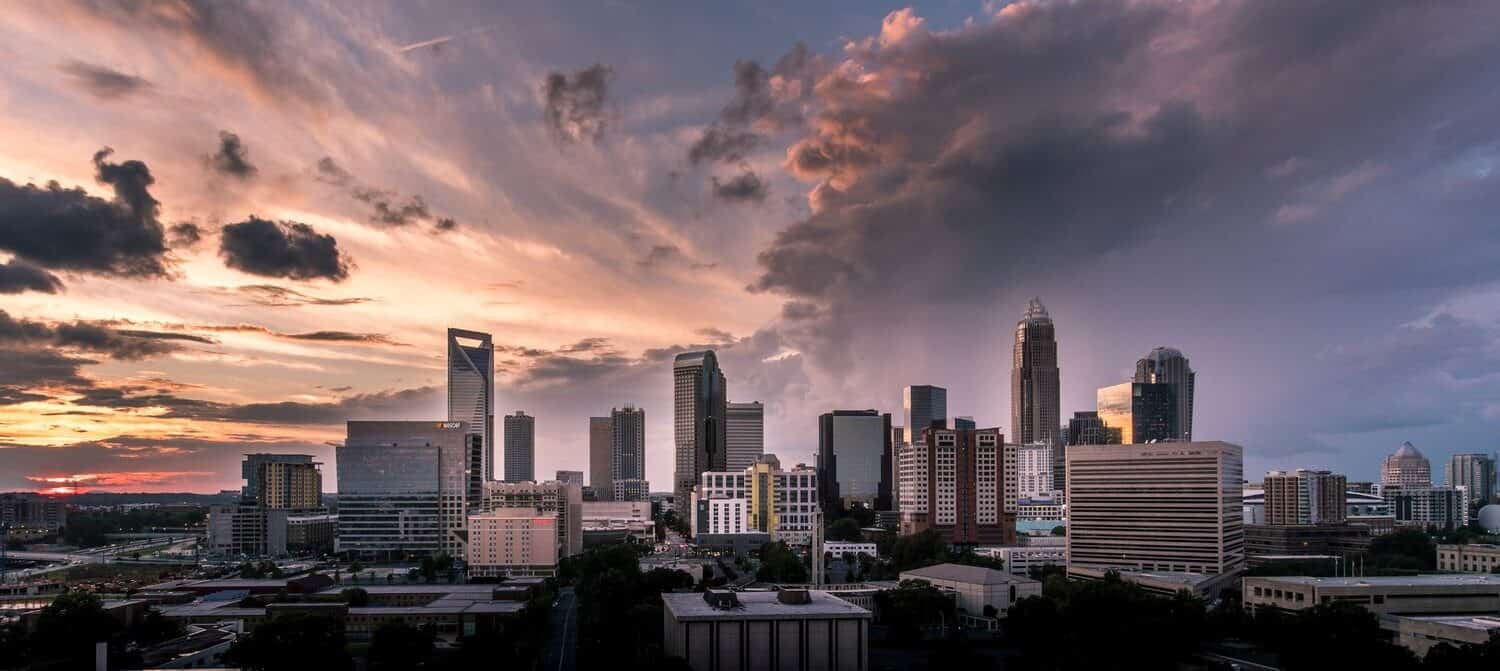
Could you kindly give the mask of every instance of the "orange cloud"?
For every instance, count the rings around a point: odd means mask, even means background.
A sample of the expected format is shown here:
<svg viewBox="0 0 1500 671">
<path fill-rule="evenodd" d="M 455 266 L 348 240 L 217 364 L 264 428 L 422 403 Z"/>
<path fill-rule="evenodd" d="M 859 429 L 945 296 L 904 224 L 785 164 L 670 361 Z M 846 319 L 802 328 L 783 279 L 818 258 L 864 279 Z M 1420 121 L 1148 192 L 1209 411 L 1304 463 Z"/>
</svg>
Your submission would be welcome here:
<svg viewBox="0 0 1500 671">
<path fill-rule="evenodd" d="M 99 489 L 113 489 L 147 487 L 157 486 L 195 477 L 214 476 L 214 472 L 204 471 L 128 471 L 124 472 L 70 474 L 58 475 L 34 475 L 26 476 L 27 480 L 40 484 L 51 486 L 40 489 L 41 493 L 58 494 L 73 494 Z"/>
</svg>

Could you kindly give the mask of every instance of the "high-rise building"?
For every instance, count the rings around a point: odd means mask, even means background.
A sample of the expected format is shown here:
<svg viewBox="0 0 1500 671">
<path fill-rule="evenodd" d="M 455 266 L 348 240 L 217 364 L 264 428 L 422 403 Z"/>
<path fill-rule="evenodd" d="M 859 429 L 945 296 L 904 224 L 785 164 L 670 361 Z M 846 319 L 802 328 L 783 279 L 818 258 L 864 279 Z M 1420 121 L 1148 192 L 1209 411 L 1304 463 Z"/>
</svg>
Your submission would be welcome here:
<svg viewBox="0 0 1500 671">
<path fill-rule="evenodd" d="M 1269 525 L 1302 525 L 1341 524 L 1346 521 L 1347 478 L 1341 474 L 1335 474 L 1328 471 L 1298 469 L 1294 472 L 1272 471 L 1267 473 L 1262 483 L 1265 499 L 1265 523 Z"/>
<path fill-rule="evenodd" d="M 1411 485 L 1399 486 L 1393 485 L 1382 488 L 1382 498 L 1390 504 L 1397 524 L 1427 529 L 1451 530 L 1468 523 L 1464 508 L 1467 500 L 1464 489 L 1456 487 Z"/>
<path fill-rule="evenodd" d="M 36 531 L 55 532 L 66 526 L 67 520 L 66 500 L 39 494 L 16 492 L 0 494 L 0 524 L 16 532 L 36 530 Z"/>
<path fill-rule="evenodd" d="M 513 414 L 504 416 L 504 482 L 520 482 L 535 481 L 535 418 L 519 410 Z"/>
<path fill-rule="evenodd" d="M 565 484 L 574 485 L 581 487 L 585 484 L 584 474 L 582 471 L 558 470 L 555 475 L 555 481 Z"/>
<path fill-rule="evenodd" d="M 471 432 L 481 435 L 483 462 L 480 466 L 479 483 L 495 478 L 495 443 L 493 422 L 494 366 L 492 336 L 487 333 L 449 328 L 447 334 L 448 380 L 447 384 L 448 418 L 449 422 L 464 422 Z"/>
<path fill-rule="evenodd" d="M 973 417 L 969 416 L 955 416 L 949 418 L 945 428 L 961 431 L 971 431 L 977 429 L 977 424 Z"/>
<path fill-rule="evenodd" d="M 1496 460 L 1490 455 L 1476 453 L 1452 454 L 1445 467 L 1445 483 L 1451 487 L 1461 487 L 1465 490 L 1467 499 L 1465 508 L 1470 519 L 1477 516 L 1477 509 L 1494 502 L 1496 490 Z"/>
<path fill-rule="evenodd" d="M 554 481 L 544 482 L 492 482 L 485 484 L 483 502 L 476 508 L 480 511 L 492 511 L 506 509 L 529 509 L 539 513 L 550 513 L 556 515 L 558 556 L 567 557 L 582 553 L 582 493 L 581 486 Z"/>
<path fill-rule="evenodd" d="M 781 540 L 790 545 L 805 547 L 811 543 L 814 530 L 821 518 L 821 509 L 818 502 L 818 479 L 816 470 L 800 465 L 784 471 L 774 454 L 766 454 L 749 468 L 739 472 L 711 471 L 702 473 L 698 484 L 690 496 L 690 527 L 695 534 L 721 532 L 726 528 L 749 532 L 762 532 L 768 534 L 771 540 Z M 736 525 L 732 516 L 737 509 L 743 511 L 742 525 Z M 743 503 L 717 503 L 725 500 L 741 500 Z"/>
<path fill-rule="evenodd" d="M 1053 452 L 1053 468 L 1054 486 L 1061 490 L 1065 489 L 1066 481 L 1066 451 L 1070 446 L 1081 445 L 1120 444 L 1122 439 L 1122 431 L 1107 426 L 1096 411 L 1076 411 L 1068 423 L 1061 446 Z"/>
<path fill-rule="evenodd" d="M 1032 298 L 1023 318 L 1017 323 L 1014 342 L 1013 365 L 1011 373 L 1012 439 L 1017 444 L 1041 442 L 1054 444 L 1061 424 L 1059 368 L 1054 323 L 1039 298 Z"/>
<path fill-rule="evenodd" d="M 1176 428 L 1176 404 L 1169 384 L 1125 382 L 1120 384 L 1100 388 L 1097 392 L 1097 414 L 1110 430 L 1118 430 L 1121 444 L 1139 444 L 1163 440 L 1171 440 L 1178 435 Z"/>
<path fill-rule="evenodd" d="M 230 504 L 215 504 L 209 506 L 205 522 L 205 550 L 210 556 L 223 557 L 282 557 L 288 554 L 288 509 L 269 508 L 248 499 Z"/>
<path fill-rule="evenodd" d="M 1243 455 L 1240 446 L 1222 442 L 1178 442 L 1161 444 L 1118 446 L 1072 446 L 1068 453 L 1067 499 L 1069 508 L 1067 547 L 1070 573 L 1075 566 L 1098 568 L 1120 567 L 1154 571 L 1184 571 L 1215 574 L 1231 573 L 1243 567 L 1245 560 L 1242 501 Z"/>
<path fill-rule="evenodd" d="M 1386 487 L 1398 486 L 1405 487 L 1424 487 L 1432 485 L 1430 462 L 1411 442 L 1403 442 L 1399 449 L 1385 459 L 1382 466 L 1382 484 Z"/>
<path fill-rule="evenodd" d="M 726 470 L 737 471 L 753 465 L 759 457 L 764 454 L 764 405 L 756 401 L 745 403 L 727 402 L 726 419 Z"/>
<path fill-rule="evenodd" d="M 892 485 L 890 463 L 892 447 L 889 442 L 891 415 L 872 410 L 835 410 L 819 417 L 819 444 L 816 463 L 820 487 L 820 505 L 829 513 L 858 504 L 874 510 L 889 510 Z"/>
<path fill-rule="evenodd" d="M 465 514 L 470 506 L 479 503 L 470 496 L 469 472 L 477 459 L 482 459 L 482 435 L 470 432 L 464 422 L 400 421 L 348 421 L 346 442 L 336 449 L 337 487 L 339 494 L 338 550 L 362 557 L 389 558 L 446 553 L 453 557 L 464 557 Z"/>
<path fill-rule="evenodd" d="M 611 476 L 612 487 L 606 498 L 616 501 L 642 501 L 649 492 L 649 487 L 646 483 L 645 421 L 644 410 L 627 405 L 621 409 L 612 409 L 610 418 L 612 467 Z"/>
<path fill-rule="evenodd" d="M 308 510 L 322 507 L 322 485 L 320 463 L 314 461 L 311 455 L 255 453 L 245 455 L 242 465 L 242 473 L 245 483 L 242 489 L 242 498 L 269 509 L 296 510 Z"/>
<path fill-rule="evenodd" d="M 1166 384 L 1171 388 L 1174 405 L 1174 419 L 1175 433 L 1169 438 L 1186 441 L 1192 439 L 1192 434 L 1195 373 L 1191 368 L 1187 357 L 1178 349 L 1166 347 L 1157 347 L 1137 361 L 1136 371 L 1133 382 Z"/>
<path fill-rule="evenodd" d="M 679 515 L 691 514 L 690 494 L 700 474 L 706 471 L 724 471 L 727 466 L 727 428 L 725 419 L 727 414 L 726 379 L 712 350 L 679 353 L 674 359 L 674 446 L 675 450 L 674 499 Z"/>
<path fill-rule="evenodd" d="M 1017 497 L 1026 500 L 1051 497 L 1055 490 L 1053 471 L 1053 446 L 1046 443 L 1033 443 L 1014 446 L 1016 457 L 1016 465 Z"/>
<path fill-rule="evenodd" d="M 529 508 L 501 508 L 473 514 L 468 517 L 468 542 L 467 571 L 470 577 L 500 577 L 504 576 L 549 577 L 554 575 L 560 556 L 558 550 L 558 520 L 555 512 L 542 512 Z"/>
<path fill-rule="evenodd" d="M 900 444 L 912 444 L 921 442 L 922 431 L 934 423 L 945 424 L 947 416 L 946 388 L 928 385 L 914 385 L 903 388 L 903 406 L 905 426 L 905 434 Z"/>
<path fill-rule="evenodd" d="M 589 485 L 601 499 L 610 500 L 613 489 L 612 482 L 613 457 L 612 446 L 612 417 L 589 417 Z"/>
<path fill-rule="evenodd" d="M 1015 543 L 1017 495 L 1016 455 L 1014 445 L 1007 445 L 998 428 L 963 431 L 929 426 L 919 444 L 903 446 L 898 454 L 900 498 L 900 528 L 903 535 L 934 529 L 949 544 L 1011 545 Z"/>
</svg>

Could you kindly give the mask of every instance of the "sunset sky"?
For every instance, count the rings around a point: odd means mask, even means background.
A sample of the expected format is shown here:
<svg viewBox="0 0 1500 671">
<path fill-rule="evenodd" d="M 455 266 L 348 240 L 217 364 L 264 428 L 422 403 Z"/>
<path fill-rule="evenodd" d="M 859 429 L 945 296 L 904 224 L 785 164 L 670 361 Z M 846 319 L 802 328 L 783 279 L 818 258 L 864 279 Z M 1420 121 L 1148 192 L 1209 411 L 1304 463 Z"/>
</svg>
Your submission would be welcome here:
<svg viewBox="0 0 1500 671">
<path fill-rule="evenodd" d="M 1125 380 L 1139 356 L 1160 344 L 1183 349 L 1198 372 L 1195 437 L 1243 444 L 1249 478 L 1272 468 L 1327 467 L 1372 480 L 1382 457 L 1409 439 L 1439 465 L 1450 452 L 1500 450 L 1500 20 L 1493 2 L 1138 2 L 728 3 L 254 2 L 16 2 L 0 16 L 0 375 L 0 490 L 211 491 L 239 486 L 239 455 L 251 451 L 313 452 L 325 462 L 325 489 L 334 489 L 333 448 L 348 418 L 443 419 L 445 327 L 490 331 L 497 341 L 497 416 L 520 408 L 537 417 L 537 474 L 586 469 L 587 418 L 628 402 L 645 408 L 652 489 L 671 488 L 670 358 L 687 347 L 716 347 L 734 400 L 765 402 L 767 449 L 788 462 L 812 462 L 818 414 L 840 407 L 899 412 L 903 384 L 947 386 L 950 412 L 1008 430 L 1010 344 L 1028 297 L 1041 297 L 1058 325 L 1064 414 L 1093 409 L 1095 388 Z"/>
</svg>

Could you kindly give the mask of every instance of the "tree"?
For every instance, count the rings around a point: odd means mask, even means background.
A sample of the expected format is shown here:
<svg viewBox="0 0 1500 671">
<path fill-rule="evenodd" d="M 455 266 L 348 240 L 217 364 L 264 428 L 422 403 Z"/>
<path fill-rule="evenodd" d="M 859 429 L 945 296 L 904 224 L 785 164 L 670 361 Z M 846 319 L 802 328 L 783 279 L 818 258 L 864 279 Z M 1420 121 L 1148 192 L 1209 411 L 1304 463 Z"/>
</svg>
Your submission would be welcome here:
<svg viewBox="0 0 1500 671">
<path fill-rule="evenodd" d="M 414 627 L 402 621 L 384 623 L 373 632 L 369 653 L 370 668 L 374 670 L 399 670 L 424 668 L 432 657 L 435 635 L 431 629 Z"/>
<path fill-rule="evenodd" d="M 27 642 L 32 654 L 28 668 L 43 669 L 93 668 L 94 644 L 101 641 L 111 642 L 112 654 L 118 654 L 123 642 L 117 637 L 121 630 L 119 623 L 105 611 L 99 596 L 74 589 L 59 596 L 38 614 L 34 630 Z"/>
<path fill-rule="evenodd" d="M 1051 532 L 1051 536 L 1066 536 L 1066 526 L 1062 525 L 1054 526 Z"/>
<path fill-rule="evenodd" d="M 1280 656 L 1281 666 L 1288 671 L 1296 671 L 1331 668 L 1375 668 L 1395 670 L 1419 668 L 1411 651 L 1393 643 L 1381 629 L 1377 617 L 1359 605 L 1338 602 L 1318 605 L 1298 612 L 1289 618 L 1273 641 Z"/>
<path fill-rule="evenodd" d="M 279 616 L 261 623 L 247 635 L 236 640 L 225 654 L 225 661 L 239 666 L 248 671 L 271 671 L 292 668 L 347 670 L 350 666 L 350 659 L 345 648 L 345 639 L 341 624 L 333 618 L 293 613 Z"/>
<path fill-rule="evenodd" d="M 1371 542 L 1366 558 L 1366 570 L 1373 574 L 1392 574 L 1411 573 L 1434 570 L 1436 562 L 1436 546 L 1429 535 L 1422 531 L 1407 529 L 1374 538 Z"/>
<path fill-rule="evenodd" d="M 1428 650 L 1423 660 L 1422 668 L 1437 671 L 1476 669 L 1491 669 L 1500 668 L 1500 630 L 1491 633 L 1486 643 L 1477 644 L 1455 645 L 1448 643 L 1441 643 Z"/>
<path fill-rule="evenodd" d="M 857 542 L 863 539 L 860 526 L 856 520 L 850 517 L 843 517 L 832 522 L 827 528 L 826 535 L 827 540 L 851 542 Z"/>
<path fill-rule="evenodd" d="M 760 552 L 761 563 L 756 575 L 757 580 L 764 582 L 791 583 L 806 583 L 809 578 L 808 572 L 801 559 L 781 541 L 763 544 Z"/>
<path fill-rule="evenodd" d="M 896 589 L 884 591 L 876 595 L 877 604 L 882 620 L 889 628 L 890 640 L 900 643 L 914 643 L 921 640 L 924 627 L 935 625 L 956 625 L 956 610 L 952 601 L 938 589 L 925 580 L 901 580 Z"/>
<path fill-rule="evenodd" d="M 902 571 L 948 562 L 950 557 L 946 544 L 936 530 L 928 529 L 918 533 L 897 538 L 891 550 L 892 563 L 897 571 Z"/>
<path fill-rule="evenodd" d="M 352 588 L 346 588 L 341 591 L 341 598 L 351 607 L 364 607 L 368 605 L 369 597 L 367 590 L 357 587 Z"/>
</svg>

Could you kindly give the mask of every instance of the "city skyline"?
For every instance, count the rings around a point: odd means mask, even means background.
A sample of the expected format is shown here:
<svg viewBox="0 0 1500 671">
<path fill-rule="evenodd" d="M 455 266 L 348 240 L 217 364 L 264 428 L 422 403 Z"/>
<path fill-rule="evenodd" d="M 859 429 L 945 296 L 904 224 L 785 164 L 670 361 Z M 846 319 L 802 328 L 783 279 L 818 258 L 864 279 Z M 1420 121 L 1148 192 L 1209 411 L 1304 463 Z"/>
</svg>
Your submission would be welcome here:
<svg viewBox="0 0 1500 671">
<path fill-rule="evenodd" d="M 901 414 L 903 386 L 928 383 L 948 389 L 948 413 L 1012 435 L 1009 344 L 1028 297 L 1041 296 L 1059 327 L 1060 423 L 1095 406 L 1095 390 L 1130 379 L 1140 355 L 1162 345 L 1190 354 L 1195 373 L 1192 439 L 1243 445 L 1246 474 L 1306 466 L 1378 481 L 1381 459 L 1409 440 L 1439 467 L 1454 453 L 1495 453 L 1500 417 L 1500 242 L 1493 225 L 1500 154 L 1493 134 L 1497 8 L 1364 4 L 1260 9 L 1258 3 L 984 4 L 928 6 L 591 8 L 547 6 L 489 9 L 231 4 L 213 22 L 86 3 L 24 5 L 0 18 L 12 62 L 0 84 L 0 362 L 0 490 L 213 492 L 233 488 L 243 452 L 309 454 L 332 473 L 346 420 L 450 420 L 443 338 L 449 326 L 494 334 L 493 415 L 523 408 L 538 419 L 535 472 L 586 469 L 589 418 L 630 401 L 647 412 L 646 477 L 661 491 L 673 480 L 671 358 L 686 350 L 715 349 L 734 398 L 764 402 L 764 449 L 790 464 L 814 462 L 818 415 L 843 407 Z M 828 111 L 870 134 L 839 131 Z"/>
</svg>

